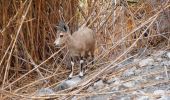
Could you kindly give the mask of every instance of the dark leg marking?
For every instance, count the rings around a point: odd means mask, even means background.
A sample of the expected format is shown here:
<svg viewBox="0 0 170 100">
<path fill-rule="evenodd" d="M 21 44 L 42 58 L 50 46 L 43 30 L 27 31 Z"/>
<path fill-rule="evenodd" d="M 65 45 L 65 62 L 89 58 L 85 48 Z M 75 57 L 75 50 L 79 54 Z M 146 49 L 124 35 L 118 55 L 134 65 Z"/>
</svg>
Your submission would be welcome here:
<svg viewBox="0 0 170 100">
<path fill-rule="evenodd" d="M 94 64 L 94 60 L 93 62 L 94 58 L 94 55 L 91 55 L 92 66 Z"/>
</svg>

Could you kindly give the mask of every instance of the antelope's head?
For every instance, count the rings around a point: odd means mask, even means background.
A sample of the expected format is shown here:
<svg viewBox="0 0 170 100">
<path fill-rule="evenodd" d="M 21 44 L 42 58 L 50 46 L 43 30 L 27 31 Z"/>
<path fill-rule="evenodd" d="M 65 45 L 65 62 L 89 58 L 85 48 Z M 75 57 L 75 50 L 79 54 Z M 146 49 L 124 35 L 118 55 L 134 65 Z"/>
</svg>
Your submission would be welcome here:
<svg viewBox="0 0 170 100">
<path fill-rule="evenodd" d="M 57 31 L 57 37 L 54 43 L 57 47 L 61 47 L 61 46 L 65 45 L 66 42 L 68 38 L 69 30 L 68 26 L 62 21 L 59 23 L 59 26 L 56 26 L 57 28 L 58 33 Z"/>
</svg>

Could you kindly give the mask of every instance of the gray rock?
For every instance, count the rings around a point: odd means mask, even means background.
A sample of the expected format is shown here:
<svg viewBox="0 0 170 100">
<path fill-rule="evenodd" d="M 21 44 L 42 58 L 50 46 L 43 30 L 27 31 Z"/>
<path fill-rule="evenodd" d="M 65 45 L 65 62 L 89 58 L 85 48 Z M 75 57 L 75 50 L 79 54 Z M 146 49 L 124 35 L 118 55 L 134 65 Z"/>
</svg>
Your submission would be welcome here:
<svg viewBox="0 0 170 100">
<path fill-rule="evenodd" d="M 70 99 L 72 100 L 87 100 L 86 97 L 79 98 L 81 97 L 78 96 L 74 96 L 74 97 Z M 64 100 L 66 99 L 62 99 L 60 100 Z M 58 99 L 57 98 L 57 100 L 58 100 Z"/>
<path fill-rule="evenodd" d="M 114 77 L 108 80 L 107 81 L 108 84 L 113 84 L 111 83 L 117 82 L 115 81 L 119 78 Z"/>
<path fill-rule="evenodd" d="M 66 80 L 65 83 L 70 87 L 71 87 L 78 84 L 82 79 L 79 77 L 75 77 L 69 80 Z"/>
<path fill-rule="evenodd" d="M 161 57 L 165 52 L 166 51 L 162 51 L 160 50 L 156 52 L 152 55 L 155 57 Z"/>
<path fill-rule="evenodd" d="M 66 80 L 61 83 L 55 87 L 54 86 L 54 91 L 58 91 L 66 89 L 74 86 L 78 84 L 82 79 L 77 76 L 75 77 L 71 78 L 73 79 Z"/>
<path fill-rule="evenodd" d="M 88 97 L 84 100 L 108 100 L 110 96 L 109 94 L 107 95 L 97 95 L 89 97 Z"/>
<path fill-rule="evenodd" d="M 135 80 L 136 84 L 143 83 L 147 82 L 146 78 L 145 78 L 142 76 L 138 76 L 138 78 L 137 76 Z"/>
<path fill-rule="evenodd" d="M 121 65 L 126 65 L 132 63 L 134 59 L 133 58 L 129 58 L 131 59 L 128 59 L 122 62 Z"/>
<path fill-rule="evenodd" d="M 148 58 L 143 60 L 142 59 L 139 63 L 140 68 L 141 67 L 149 65 L 153 65 L 154 63 L 154 59 L 152 58 Z"/>
<path fill-rule="evenodd" d="M 153 94 L 156 95 L 163 95 L 167 92 L 164 90 L 155 90 Z"/>
<path fill-rule="evenodd" d="M 161 62 L 161 65 L 164 66 L 170 66 L 170 61 L 165 61 Z"/>
<path fill-rule="evenodd" d="M 118 86 L 118 90 L 124 90 L 129 88 L 123 85 L 119 85 L 121 86 Z"/>
<path fill-rule="evenodd" d="M 136 83 L 135 81 L 130 81 L 125 83 L 122 85 L 129 88 L 135 87 Z"/>
<path fill-rule="evenodd" d="M 128 69 L 123 73 L 123 77 L 127 77 L 135 74 L 136 67 L 132 67 L 134 68 Z"/>
<path fill-rule="evenodd" d="M 130 100 L 132 99 L 128 96 L 124 97 L 120 97 L 122 98 L 119 100 Z"/>
<path fill-rule="evenodd" d="M 94 89 L 98 89 L 103 87 L 104 85 L 103 81 L 101 80 L 100 80 L 94 83 Z"/>
<path fill-rule="evenodd" d="M 121 85 L 122 83 L 122 82 L 119 78 L 115 78 L 115 82 L 112 84 L 117 85 Z"/>
<path fill-rule="evenodd" d="M 166 52 L 168 53 L 166 54 L 169 59 L 170 59 L 170 52 Z"/>
<path fill-rule="evenodd" d="M 116 79 L 112 78 L 106 81 L 108 82 L 106 83 L 111 84 L 115 82 L 115 80 Z"/>
<path fill-rule="evenodd" d="M 52 89 L 48 88 L 42 88 L 36 92 L 36 96 L 43 96 L 51 94 L 54 94 L 54 91 Z"/>
<path fill-rule="evenodd" d="M 170 96 L 163 95 L 163 97 L 162 95 L 160 99 L 157 100 L 170 100 Z"/>
<path fill-rule="evenodd" d="M 88 87 L 87 91 L 90 92 L 94 91 L 94 89 L 91 85 L 90 87 Z"/>
<path fill-rule="evenodd" d="M 137 95 L 139 93 L 137 91 L 133 91 L 132 94 L 133 95 Z"/>
<path fill-rule="evenodd" d="M 134 59 L 134 62 L 137 63 L 141 60 L 139 59 Z"/>
<path fill-rule="evenodd" d="M 53 90 L 56 92 L 62 90 L 69 88 L 68 84 L 67 84 L 64 82 L 60 83 L 59 85 L 55 86 Z"/>
<path fill-rule="evenodd" d="M 160 80 L 165 78 L 162 76 L 158 76 L 154 79 L 159 80 Z"/>
<path fill-rule="evenodd" d="M 149 97 L 147 96 L 142 96 L 140 97 L 139 97 L 135 100 L 149 100 Z"/>
<path fill-rule="evenodd" d="M 70 100 L 78 100 L 76 96 L 75 96 Z"/>
<path fill-rule="evenodd" d="M 112 92 L 120 90 L 119 89 L 119 87 L 117 85 L 115 88 L 114 86 L 111 90 Z"/>
<path fill-rule="evenodd" d="M 135 75 L 141 74 L 140 73 L 142 72 L 141 69 L 137 69 L 134 71 Z"/>
<path fill-rule="evenodd" d="M 158 58 L 155 59 L 159 62 L 163 61 L 163 59 L 158 57 Z"/>
</svg>

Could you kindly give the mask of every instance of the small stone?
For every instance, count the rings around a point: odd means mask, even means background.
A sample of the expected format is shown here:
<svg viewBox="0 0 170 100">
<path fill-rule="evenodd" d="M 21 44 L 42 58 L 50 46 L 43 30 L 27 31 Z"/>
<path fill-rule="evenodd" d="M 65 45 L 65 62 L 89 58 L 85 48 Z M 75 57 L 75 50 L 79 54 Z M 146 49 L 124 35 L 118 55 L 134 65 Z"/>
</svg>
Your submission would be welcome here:
<svg viewBox="0 0 170 100">
<path fill-rule="evenodd" d="M 134 62 L 138 63 L 140 60 L 141 59 L 134 59 Z"/>
<path fill-rule="evenodd" d="M 123 84 L 125 87 L 131 88 L 135 86 L 136 84 L 136 82 L 134 81 L 130 81 Z"/>
<path fill-rule="evenodd" d="M 88 87 L 87 91 L 90 92 L 94 91 L 94 89 L 91 85 L 90 87 Z"/>
<path fill-rule="evenodd" d="M 142 67 L 149 65 L 153 65 L 154 63 L 154 59 L 150 58 L 146 58 L 148 59 L 145 59 L 139 62 L 139 66 Z"/>
<path fill-rule="evenodd" d="M 166 52 L 168 53 L 166 54 L 169 59 L 170 59 L 170 52 Z"/>
<path fill-rule="evenodd" d="M 163 90 L 155 90 L 153 94 L 156 95 L 164 95 L 165 93 L 165 91 Z"/>
<path fill-rule="evenodd" d="M 107 80 L 107 83 L 110 84 L 114 82 L 115 82 L 115 78 L 110 78 L 112 79 Z"/>
<path fill-rule="evenodd" d="M 103 81 L 101 80 L 98 81 L 94 83 L 94 88 L 97 89 L 102 88 L 104 85 Z"/>
<path fill-rule="evenodd" d="M 129 88 L 123 85 L 119 85 L 118 88 L 118 90 L 124 90 Z"/>
<path fill-rule="evenodd" d="M 159 80 L 160 80 L 165 78 L 162 76 L 158 76 L 154 79 Z"/>
<path fill-rule="evenodd" d="M 158 57 L 158 58 L 155 59 L 160 62 L 164 60 L 163 59 Z"/>
<path fill-rule="evenodd" d="M 108 80 L 107 81 L 108 84 L 113 84 L 111 83 L 117 82 L 115 81 L 119 79 L 115 77 L 112 78 Z"/>
<path fill-rule="evenodd" d="M 133 67 L 133 68 L 126 70 L 123 74 L 124 77 L 127 77 L 135 74 L 134 71 L 135 73 L 136 67 Z"/>
<path fill-rule="evenodd" d="M 138 76 L 138 78 L 137 76 L 135 80 L 136 84 L 143 83 L 147 81 L 143 76 Z"/>
<path fill-rule="evenodd" d="M 133 91 L 132 94 L 135 95 L 139 93 L 137 91 Z"/>
<path fill-rule="evenodd" d="M 137 100 L 149 100 L 149 97 L 147 96 L 142 96 L 136 99 Z"/>
<path fill-rule="evenodd" d="M 119 87 L 117 86 L 112 88 L 112 92 L 120 90 L 119 89 Z"/>
<path fill-rule="evenodd" d="M 115 78 L 114 86 L 115 85 L 121 85 L 122 81 L 118 78 Z"/>
<path fill-rule="evenodd" d="M 141 90 L 136 90 L 141 94 L 147 94 L 145 92 Z"/>
<path fill-rule="evenodd" d="M 70 100 L 78 100 L 76 96 L 75 96 Z"/>
<path fill-rule="evenodd" d="M 136 69 L 134 73 L 136 74 L 134 75 L 137 75 L 141 73 L 142 71 L 140 69 Z"/>
</svg>

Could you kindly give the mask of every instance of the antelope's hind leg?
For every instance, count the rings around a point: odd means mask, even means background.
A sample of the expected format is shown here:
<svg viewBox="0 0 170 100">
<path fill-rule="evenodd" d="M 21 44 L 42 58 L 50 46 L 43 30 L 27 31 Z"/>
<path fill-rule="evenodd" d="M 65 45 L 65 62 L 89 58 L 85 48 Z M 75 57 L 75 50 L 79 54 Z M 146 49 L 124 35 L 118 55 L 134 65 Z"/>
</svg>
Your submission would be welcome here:
<svg viewBox="0 0 170 100">
<path fill-rule="evenodd" d="M 90 53 L 90 61 L 93 66 L 94 63 L 94 50 L 92 49 Z"/>
</svg>

